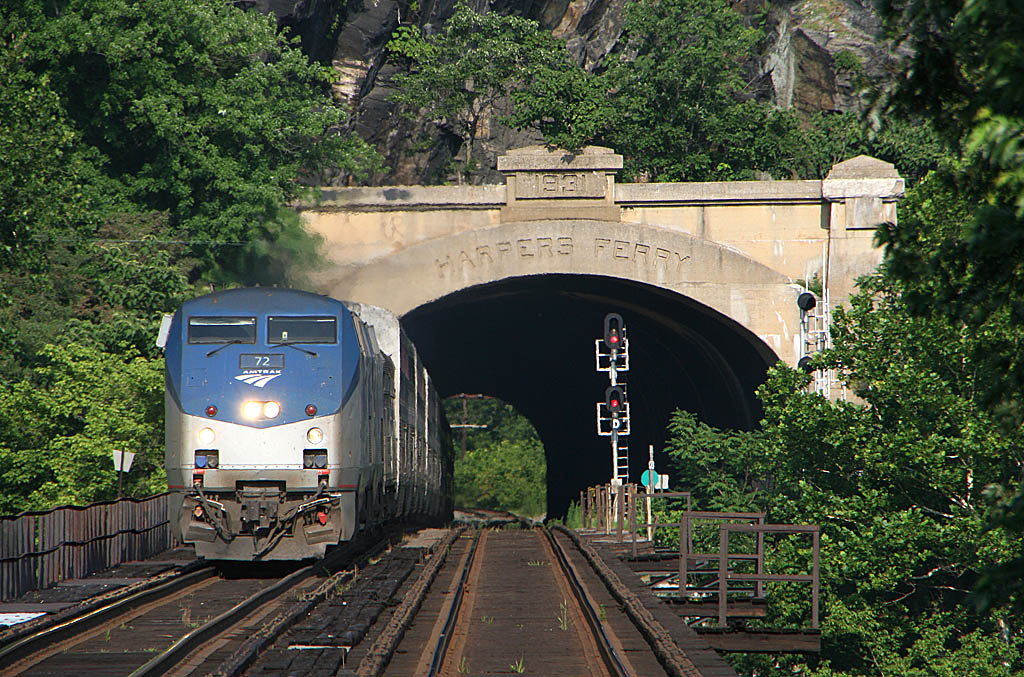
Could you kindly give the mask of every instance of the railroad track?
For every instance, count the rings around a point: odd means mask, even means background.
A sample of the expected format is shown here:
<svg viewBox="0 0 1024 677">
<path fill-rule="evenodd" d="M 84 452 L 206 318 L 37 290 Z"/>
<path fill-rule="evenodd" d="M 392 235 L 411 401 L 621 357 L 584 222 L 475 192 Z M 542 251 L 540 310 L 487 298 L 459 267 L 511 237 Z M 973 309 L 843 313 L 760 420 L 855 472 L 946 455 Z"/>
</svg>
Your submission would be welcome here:
<svg viewBox="0 0 1024 677">
<path fill-rule="evenodd" d="M 644 675 L 667 674 L 639 632 L 628 620 L 609 617 L 617 614 L 615 604 L 568 537 L 543 529 L 509 531 L 479 531 L 466 534 L 451 547 L 444 571 L 435 574 L 434 601 L 408 593 L 402 604 L 421 611 L 414 620 L 396 623 L 408 629 L 399 643 L 395 638 L 404 633 L 384 631 L 378 644 L 390 637 L 392 646 L 377 646 L 351 673 L 361 675 L 447 675 L 521 672 L 550 675 Z M 392 620 L 402 617 L 400 608 Z"/>
<path fill-rule="evenodd" d="M 599 622 L 600 609 L 592 603 L 560 546 L 547 529 L 516 532 L 480 532 L 466 554 L 454 596 L 432 652 L 428 675 L 453 675 L 468 671 L 528 671 L 538 674 L 630 675 L 611 639 Z M 509 633 L 532 639 L 518 646 L 509 640 Z"/>
<path fill-rule="evenodd" d="M 396 539 L 352 542 L 335 552 L 329 559 L 278 578 L 221 577 L 211 568 L 188 572 L 140 593 L 129 595 L 0 646 L 0 675 L 210 675 L 222 677 L 293 674 L 307 677 L 399 675 L 444 675 L 521 672 L 550 675 L 736 675 L 709 650 L 695 654 L 696 664 L 680 646 L 593 549 L 565 529 L 463 530 L 426 530 L 393 548 Z M 339 572 L 330 576 L 318 575 L 324 567 Z"/>
<path fill-rule="evenodd" d="M 93 608 L 0 646 L 0 674 L 43 675 L 125 675 L 140 676 L 207 674 L 217 671 L 236 675 L 270 641 L 353 574 L 343 571 L 324 580 L 327 571 L 342 569 L 380 552 L 389 542 L 380 538 L 362 539 L 343 545 L 322 561 L 278 575 L 261 575 L 223 576 L 209 566 L 173 577 L 163 583 Z M 217 668 L 226 663 L 227 671 Z"/>
</svg>

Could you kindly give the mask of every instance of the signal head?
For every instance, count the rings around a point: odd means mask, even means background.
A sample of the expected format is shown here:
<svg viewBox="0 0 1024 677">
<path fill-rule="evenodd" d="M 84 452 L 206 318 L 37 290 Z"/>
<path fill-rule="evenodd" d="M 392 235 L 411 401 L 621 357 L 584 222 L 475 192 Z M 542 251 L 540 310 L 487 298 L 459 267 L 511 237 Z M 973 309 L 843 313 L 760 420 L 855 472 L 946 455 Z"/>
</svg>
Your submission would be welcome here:
<svg viewBox="0 0 1024 677">
<path fill-rule="evenodd" d="M 615 414 L 620 414 L 625 412 L 626 404 L 626 397 L 625 392 L 620 386 L 611 386 L 606 391 L 606 404 L 610 413 Z"/>
<path fill-rule="evenodd" d="M 604 319 L 604 332 L 603 339 L 606 346 L 609 350 L 623 350 L 625 343 L 625 331 L 623 319 L 618 313 L 608 313 Z"/>
</svg>

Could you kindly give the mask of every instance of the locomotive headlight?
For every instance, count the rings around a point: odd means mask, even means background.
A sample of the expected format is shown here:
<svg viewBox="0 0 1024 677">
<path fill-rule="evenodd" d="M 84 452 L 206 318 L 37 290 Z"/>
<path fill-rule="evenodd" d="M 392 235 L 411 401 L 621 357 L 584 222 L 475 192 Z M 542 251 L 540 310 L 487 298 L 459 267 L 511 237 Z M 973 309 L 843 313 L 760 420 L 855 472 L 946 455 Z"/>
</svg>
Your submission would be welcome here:
<svg viewBox="0 0 1024 677">
<path fill-rule="evenodd" d="M 243 409 L 243 414 L 246 418 L 254 420 L 260 417 L 260 415 L 263 409 L 263 403 L 255 401 L 249 401 L 244 404 Z"/>
<path fill-rule="evenodd" d="M 214 442 L 216 435 L 213 429 L 208 427 L 203 427 L 198 433 L 198 441 L 204 446 L 209 446 Z"/>
<path fill-rule="evenodd" d="M 280 407 L 279 403 L 272 401 L 264 402 L 262 410 L 264 417 L 271 419 L 277 417 L 280 413 Z"/>
<path fill-rule="evenodd" d="M 317 427 L 315 427 L 308 430 L 306 434 L 307 439 L 310 444 L 317 445 L 321 443 L 324 437 L 322 429 Z"/>
</svg>

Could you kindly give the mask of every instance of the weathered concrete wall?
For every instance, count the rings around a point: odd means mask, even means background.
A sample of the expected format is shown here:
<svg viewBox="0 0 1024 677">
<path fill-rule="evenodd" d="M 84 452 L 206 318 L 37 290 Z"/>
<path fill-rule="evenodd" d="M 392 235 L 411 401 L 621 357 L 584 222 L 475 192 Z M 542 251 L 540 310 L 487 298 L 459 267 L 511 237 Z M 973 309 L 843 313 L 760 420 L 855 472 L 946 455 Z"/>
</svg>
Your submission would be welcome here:
<svg viewBox="0 0 1024 677">
<path fill-rule="evenodd" d="M 315 278 L 319 291 L 336 297 L 387 307 L 400 315 L 460 289 L 513 277 L 554 273 L 605 276 L 644 283 L 686 296 L 726 316 L 756 335 L 780 358 L 794 365 L 805 352 L 796 298 L 803 289 L 796 281 L 820 277 L 834 306 L 848 299 L 856 277 L 874 270 L 881 256 L 873 244 L 874 224 L 895 218 L 895 204 L 904 186 L 892 166 L 867 157 L 838 164 L 826 180 L 681 184 L 616 184 L 613 177 L 622 159 L 607 149 L 590 148 L 573 157 L 534 146 L 512 152 L 498 162 L 507 184 L 475 187 L 406 187 L 330 189 L 321 202 L 302 211 L 308 229 L 322 237 L 329 266 Z"/>
</svg>

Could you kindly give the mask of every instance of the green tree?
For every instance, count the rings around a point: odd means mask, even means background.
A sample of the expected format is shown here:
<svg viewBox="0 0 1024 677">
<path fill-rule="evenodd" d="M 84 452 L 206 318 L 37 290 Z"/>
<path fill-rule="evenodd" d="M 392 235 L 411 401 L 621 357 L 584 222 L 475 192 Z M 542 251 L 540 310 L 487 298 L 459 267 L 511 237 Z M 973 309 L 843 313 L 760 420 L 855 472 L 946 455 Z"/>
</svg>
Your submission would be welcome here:
<svg viewBox="0 0 1024 677">
<path fill-rule="evenodd" d="M 837 368 L 863 403 L 832 402 L 805 390 L 808 376 L 780 365 L 773 368 L 759 394 L 766 408 L 762 431 L 751 433 L 715 431 L 680 413 L 673 418 L 671 450 L 678 466 L 673 471 L 689 480 L 700 505 L 767 510 L 772 521 L 822 524 L 823 648 L 820 660 L 740 658 L 737 663 L 754 673 L 773 669 L 804 670 L 817 675 L 925 674 L 1013 674 L 1021 670 L 1022 629 L 1005 604 L 979 616 L 970 602 L 971 589 L 987 567 L 1020 555 L 1022 545 L 1009 530 L 991 527 L 995 508 L 985 497 L 986 485 L 1013 480 L 1024 462 L 1019 434 L 1001 429 L 978 401 L 977 392 L 989 376 L 973 357 L 976 337 L 955 321 L 918 317 L 907 311 L 902 284 L 883 273 L 864 280 L 849 309 L 837 312 L 833 330 L 834 348 L 820 356 L 819 366 Z M 772 604 L 768 625 L 797 624 L 807 610 L 790 595 L 782 594 Z M 782 550 L 771 557 L 784 563 L 791 554 Z"/>
<path fill-rule="evenodd" d="M 957 1 L 915 0 L 883 4 L 891 35 L 913 48 L 902 77 L 878 99 L 877 110 L 891 114 L 911 110 L 926 115 L 957 149 L 959 159 L 931 177 L 926 200 L 908 204 L 901 213 L 899 227 L 883 227 L 879 234 L 890 268 L 905 284 L 913 311 L 924 317 L 951 317 L 965 324 L 966 330 L 981 338 L 974 356 L 990 378 L 980 386 L 984 404 L 1007 430 L 1019 430 L 1024 420 L 1024 295 L 1024 152 L 1024 94 L 1016 84 L 1024 74 L 1021 52 L 1024 20 L 1006 0 Z M 981 600 L 993 603 L 1009 597 L 1024 611 L 1024 558 L 1002 562 L 983 583 Z M 992 522 L 995 529 L 1010 527 L 1024 534 L 1024 501 L 1018 476 L 991 490 L 1005 500 L 1004 511 Z"/>
<path fill-rule="evenodd" d="M 299 178 L 329 166 L 359 175 L 379 166 L 373 150 L 347 129 L 348 112 L 330 98 L 330 69 L 311 63 L 276 32 L 273 18 L 214 0 L 69 0 L 57 4 L 29 1 L 22 10 L 31 29 L 26 36 L 24 58 L 27 68 L 50 84 L 81 144 L 97 154 L 109 186 L 126 204 L 142 211 L 167 211 L 171 223 L 209 269 L 221 267 L 259 282 L 260 271 L 247 271 L 247 264 L 291 228 L 288 237 L 298 237 L 296 222 L 279 219 L 281 208 L 302 193 Z M 234 247 L 210 247 L 208 243 L 233 243 Z"/>
<path fill-rule="evenodd" d="M 75 133 L 64 117 L 59 96 L 51 87 L 50 78 L 31 71 L 26 64 L 30 59 L 25 21 L 0 8 L 0 269 L 41 264 L 43 257 L 39 238 L 50 237 L 55 229 L 68 227 L 74 222 L 71 206 L 80 196 L 76 194 L 75 182 L 80 180 L 75 153 Z"/>
<path fill-rule="evenodd" d="M 655 181 L 695 180 L 712 178 L 722 165 L 733 164 L 728 161 L 731 133 L 758 111 L 736 99 L 747 89 L 742 69 L 761 37 L 759 31 L 745 26 L 740 15 L 720 0 L 644 0 L 626 5 L 626 27 L 621 40 L 624 48 L 608 63 L 602 77 L 608 90 L 614 92 L 618 116 L 613 127 L 601 134 L 601 141 L 623 153 L 629 163 L 626 172 L 634 176 L 644 175 Z"/>
<path fill-rule="evenodd" d="M 432 120 L 446 128 L 462 141 L 465 161 L 463 172 L 472 173 L 478 162 L 477 140 L 484 120 L 490 118 L 496 122 L 503 104 L 514 92 L 536 85 L 542 87 L 549 86 L 543 76 L 574 67 L 564 45 L 529 19 L 490 12 L 478 13 L 464 0 L 458 0 L 452 15 L 437 33 L 425 33 L 416 25 L 402 25 L 396 31 L 387 46 L 393 58 L 403 59 L 409 66 L 409 72 L 396 74 L 394 78 L 395 90 L 390 98 L 404 106 L 405 114 L 414 119 L 424 113 Z"/>
<path fill-rule="evenodd" d="M 508 511 L 527 516 L 538 516 L 546 512 L 546 461 L 543 447 L 532 424 L 512 407 L 495 398 L 468 399 L 455 397 L 445 400 L 445 413 L 452 424 L 469 423 L 481 428 L 455 430 L 454 441 L 458 453 L 454 473 L 456 507 L 475 507 Z M 465 434 L 466 454 L 461 454 L 462 434 Z"/>
<path fill-rule="evenodd" d="M 668 428 L 669 436 L 666 448 L 672 461 L 673 483 L 693 493 L 698 500 L 696 509 L 717 511 L 750 512 L 759 508 L 766 498 L 761 491 L 764 480 L 760 463 L 766 452 L 763 448 L 764 441 L 760 432 L 724 431 L 713 428 L 698 420 L 694 413 L 678 410 L 671 417 Z"/>
<path fill-rule="evenodd" d="M 141 452 L 127 487 L 136 494 L 162 490 L 162 363 L 153 345 L 161 313 L 171 311 L 202 283 L 276 282 L 297 277 L 290 263 L 315 261 L 315 244 L 288 205 L 323 167 L 359 175 L 380 166 L 378 157 L 348 129 L 348 112 L 330 98 L 330 70 L 308 62 L 287 40 L 277 35 L 272 18 L 216 0 L 29 0 L 0 8 L 0 486 L 0 511 L 9 512 L 112 497 L 116 480 L 109 461 L 112 448 Z"/>
<path fill-rule="evenodd" d="M 0 483 L 5 489 L 0 495 L 0 513 L 9 514 L 30 509 L 43 509 L 62 504 L 82 504 L 116 497 L 117 481 L 111 455 L 113 448 L 138 453 L 125 487 L 126 493 L 145 496 L 164 490 L 162 417 L 163 361 L 147 359 L 129 351 L 119 356 L 71 343 L 60 347 L 48 346 L 41 351 L 42 362 L 31 379 L 0 387 Z"/>
<path fill-rule="evenodd" d="M 609 146 L 624 155 L 624 175 L 631 179 L 666 181 L 754 178 L 757 173 L 792 165 L 789 148 L 797 148 L 798 125 L 795 116 L 751 101 L 742 67 L 754 55 L 761 33 L 744 25 L 742 17 L 722 0 L 644 0 L 625 5 L 625 27 L 616 51 L 604 60 L 593 76 L 578 68 L 558 69 L 512 97 L 517 107 L 509 119 L 515 127 L 537 126 L 549 143 L 572 149 L 591 143 Z"/>
<path fill-rule="evenodd" d="M 673 181 L 740 180 L 762 178 L 823 178 L 834 164 L 859 154 L 870 154 L 892 162 L 913 182 L 934 166 L 944 151 L 929 125 L 896 118 L 874 133 L 857 114 L 825 112 L 804 118 L 753 98 L 746 75 L 750 63 L 757 55 L 763 33 L 745 25 L 743 17 L 723 0 L 645 0 L 626 5 L 624 30 L 619 47 L 590 75 L 578 67 L 547 68 L 545 74 L 511 95 L 515 108 L 507 120 L 516 128 L 538 128 L 549 144 L 571 149 L 594 143 L 611 147 L 624 155 L 624 175 L 634 180 Z"/>
<path fill-rule="evenodd" d="M 455 486 L 454 502 L 457 507 L 473 507 L 507 511 L 526 516 L 541 516 L 546 510 L 545 490 L 546 468 L 543 448 L 533 441 L 502 440 L 498 444 L 479 447 L 468 451 L 466 455 L 456 461 L 454 474 Z"/>
</svg>

